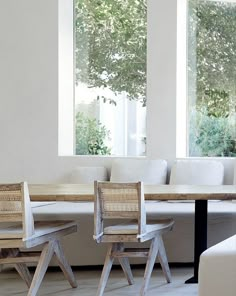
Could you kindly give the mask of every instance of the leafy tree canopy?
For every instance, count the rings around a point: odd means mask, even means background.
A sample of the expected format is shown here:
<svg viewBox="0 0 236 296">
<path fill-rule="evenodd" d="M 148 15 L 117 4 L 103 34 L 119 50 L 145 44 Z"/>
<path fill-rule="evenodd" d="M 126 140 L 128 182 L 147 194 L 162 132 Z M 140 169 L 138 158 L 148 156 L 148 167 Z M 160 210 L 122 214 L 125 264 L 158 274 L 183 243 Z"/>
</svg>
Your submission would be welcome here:
<svg viewBox="0 0 236 296">
<path fill-rule="evenodd" d="M 221 109 L 223 99 L 224 103 L 229 105 L 229 108 L 234 112 L 236 89 L 235 79 L 236 73 L 235 67 L 236 61 L 236 7 L 235 3 L 212 1 L 202 0 L 204 1 L 189 0 L 189 13 L 190 17 L 189 24 L 189 75 L 195 76 L 197 85 L 197 103 L 206 105 L 212 98 L 217 103 L 216 96 L 219 98 L 217 107 Z"/>
<path fill-rule="evenodd" d="M 232 2 L 201 0 L 202 1 L 189 0 L 188 51 L 189 96 L 190 108 L 196 105 L 195 113 L 190 115 L 189 144 L 190 156 L 236 156 L 236 151 L 235 117 L 236 95 L 236 86 L 235 82 L 236 72 L 236 5 Z"/>
<path fill-rule="evenodd" d="M 90 87 L 102 87 L 111 89 L 116 94 L 125 92 L 130 100 L 139 100 L 146 106 L 146 32 L 147 28 L 146 13 L 147 13 L 146 0 L 131 0 L 127 1 L 121 0 L 76 0 L 75 4 L 76 56 L 76 83 L 82 82 L 85 83 Z"/>
</svg>

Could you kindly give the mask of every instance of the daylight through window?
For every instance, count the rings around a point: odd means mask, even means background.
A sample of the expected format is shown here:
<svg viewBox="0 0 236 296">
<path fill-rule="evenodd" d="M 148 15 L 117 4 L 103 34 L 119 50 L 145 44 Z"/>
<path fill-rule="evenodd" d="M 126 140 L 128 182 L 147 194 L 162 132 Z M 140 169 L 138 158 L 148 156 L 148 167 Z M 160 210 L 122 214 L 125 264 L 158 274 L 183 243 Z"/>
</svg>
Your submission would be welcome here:
<svg viewBox="0 0 236 296">
<path fill-rule="evenodd" d="M 236 72 L 235 68 L 236 60 L 236 2 L 232 0 L 231 1 L 189 0 L 188 15 L 188 112 L 189 156 L 236 156 L 236 82 L 235 84 Z"/>
<path fill-rule="evenodd" d="M 146 147 L 146 59 L 147 11 L 146 0 L 112 0 L 108 1 L 98 0 L 74 0 L 75 10 L 75 111 L 76 155 L 111 155 L 134 156 L 145 155 Z"/>
</svg>

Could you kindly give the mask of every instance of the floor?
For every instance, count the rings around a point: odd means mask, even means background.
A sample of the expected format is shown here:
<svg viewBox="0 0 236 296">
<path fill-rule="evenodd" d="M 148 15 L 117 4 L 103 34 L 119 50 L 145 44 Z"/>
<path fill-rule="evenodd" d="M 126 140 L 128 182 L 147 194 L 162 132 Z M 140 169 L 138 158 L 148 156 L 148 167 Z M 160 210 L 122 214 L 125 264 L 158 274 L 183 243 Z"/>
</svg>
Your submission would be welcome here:
<svg viewBox="0 0 236 296">
<path fill-rule="evenodd" d="M 53 296 L 53 295 L 60 296 L 91 296 L 96 295 L 96 291 L 101 273 L 101 270 L 75 270 L 75 274 L 79 285 L 77 289 L 72 289 L 68 283 L 64 278 L 62 273 L 58 271 L 48 271 L 44 279 L 39 291 L 40 296 L 48 295 Z M 188 285 L 184 284 L 185 280 L 192 275 L 192 268 L 171 268 L 172 276 L 172 284 L 166 284 L 165 280 L 159 267 L 153 270 L 153 274 L 149 286 L 148 296 L 198 296 L 198 284 L 192 284 Z M 112 270 L 104 295 L 105 296 L 130 296 L 132 295 L 137 296 L 142 283 L 143 269 L 141 268 L 132 269 L 135 280 L 135 284 L 131 286 L 128 285 L 121 270 L 117 269 Z M 11 269 L 4 269 L 0 274 L 0 296 L 6 296 L 10 295 L 23 296 L 27 295 L 27 290 L 26 286 L 16 272 Z"/>
</svg>

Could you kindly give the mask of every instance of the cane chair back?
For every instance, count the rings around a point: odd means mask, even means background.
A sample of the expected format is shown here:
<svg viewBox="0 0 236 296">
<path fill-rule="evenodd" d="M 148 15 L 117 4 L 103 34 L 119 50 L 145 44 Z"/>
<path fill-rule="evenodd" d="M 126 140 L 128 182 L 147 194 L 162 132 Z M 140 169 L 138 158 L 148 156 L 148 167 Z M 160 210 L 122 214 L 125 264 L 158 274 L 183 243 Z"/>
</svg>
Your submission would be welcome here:
<svg viewBox="0 0 236 296">
<path fill-rule="evenodd" d="M 108 249 L 100 281 L 97 293 L 97 296 L 102 296 L 104 291 L 114 258 L 118 258 L 126 276 L 129 284 L 133 284 L 133 278 L 129 262 L 127 257 L 146 257 L 147 259 L 143 283 L 140 294 L 142 296 L 146 295 L 147 289 L 151 274 L 157 254 L 159 258 L 163 271 L 168 282 L 172 281 L 164 246 L 162 239 L 162 235 L 172 229 L 174 222 L 172 219 L 167 219 L 151 221 L 146 222 L 146 216 L 144 198 L 143 186 L 142 182 L 132 183 L 127 183 L 99 182 L 95 181 L 94 185 L 95 189 L 94 232 L 94 239 L 98 242 L 109 243 Z M 140 243 L 151 240 L 150 248 L 126 248 L 124 243 Z M 118 223 L 114 224 L 115 219 L 119 219 Z"/>
<path fill-rule="evenodd" d="M 111 219 L 133 219 L 138 225 L 138 231 L 137 236 L 142 235 L 146 230 L 146 215 L 144 202 L 144 198 L 143 187 L 141 182 L 135 183 L 121 183 L 99 182 L 95 181 L 95 213 L 94 217 L 95 219 L 94 223 L 95 227 L 95 239 L 99 240 L 99 239 L 103 234 L 104 220 Z"/>
<path fill-rule="evenodd" d="M 26 182 L 15 184 L 1 184 L 0 187 L 0 238 L 19 238 L 26 239 L 34 234 L 34 222 L 30 202 L 29 196 L 28 189 Z M 7 228 L 1 227 L 1 225 L 6 223 L 10 226 L 14 225 L 17 227 L 13 227 Z"/>
<path fill-rule="evenodd" d="M 61 245 L 60 238 L 66 235 L 77 231 L 77 223 L 73 221 L 38 221 L 34 223 L 27 183 L 24 182 L 16 184 L 0 184 L 0 264 L 13 264 L 17 271 L 29 288 L 27 296 L 36 296 L 42 280 L 53 255 L 55 255 L 62 270 L 73 288 L 77 287 L 77 283 L 70 266 L 66 259 Z M 33 278 L 30 273 L 26 264 L 37 262 L 37 266 Z M 42 246 L 42 251 L 32 252 L 26 250 L 36 246 Z"/>
</svg>

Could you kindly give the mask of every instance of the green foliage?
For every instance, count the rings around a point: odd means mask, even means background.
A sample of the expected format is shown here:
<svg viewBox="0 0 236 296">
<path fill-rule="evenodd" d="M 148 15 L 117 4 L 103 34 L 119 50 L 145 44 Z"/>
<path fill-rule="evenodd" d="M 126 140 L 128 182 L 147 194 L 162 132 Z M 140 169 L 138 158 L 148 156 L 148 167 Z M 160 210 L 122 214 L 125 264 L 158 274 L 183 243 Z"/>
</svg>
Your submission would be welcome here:
<svg viewBox="0 0 236 296">
<path fill-rule="evenodd" d="M 195 105 L 195 112 L 192 111 L 190 122 L 189 142 L 190 156 L 236 156 L 235 140 L 236 138 L 235 127 L 235 108 L 236 104 L 235 100 L 236 96 L 235 73 L 236 55 L 236 36 L 235 32 L 236 24 L 236 5 L 232 2 L 211 1 L 205 0 L 198 1 L 194 0 L 189 0 L 189 10 L 188 47 L 189 57 L 188 55 L 189 93 L 189 100 L 190 104 Z"/>
<path fill-rule="evenodd" d="M 110 139 L 109 137 L 110 133 L 105 126 L 100 123 L 100 122 L 93 118 L 86 117 L 82 112 L 78 112 L 76 116 L 76 155 L 107 155 L 111 154 L 111 148 L 106 145 L 106 140 Z"/>
<path fill-rule="evenodd" d="M 91 87 L 98 87 L 109 88 L 117 95 L 125 91 L 129 99 L 134 100 L 141 101 L 144 106 L 146 105 L 146 34 L 147 27 L 146 12 L 147 14 L 146 0 L 75 0 L 75 6 L 76 54 L 76 83 L 81 82 L 85 83 Z M 107 102 L 116 105 L 113 99 L 106 98 Z"/>
<path fill-rule="evenodd" d="M 207 101 L 202 103 L 205 108 L 206 106 L 207 111 L 207 115 L 211 117 L 211 116 L 216 117 L 228 117 L 230 114 L 230 106 L 229 93 L 226 93 L 224 90 L 222 91 L 215 89 L 209 89 L 205 90 L 205 95 L 204 99 Z"/>
<path fill-rule="evenodd" d="M 189 47 L 196 49 L 196 55 L 195 57 L 193 50 L 189 57 L 190 73 L 197 72 L 197 86 L 198 100 L 200 101 L 204 98 L 204 94 L 207 89 L 217 89 L 224 90 L 228 93 L 234 91 L 230 94 L 235 96 L 235 81 L 234 83 L 236 56 L 236 36 L 235 32 L 236 24 L 236 7 L 235 3 L 203 0 L 201 1 L 189 0 L 190 17 L 189 26 Z M 196 61 L 196 72 L 195 70 L 192 61 Z"/>
<path fill-rule="evenodd" d="M 201 155 L 202 156 L 236 156 L 236 142 L 234 137 L 235 129 L 234 127 L 235 123 L 233 118 L 209 116 L 206 109 L 202 109 L 197 111 L 192 112 L 190 120 L 190 141 L 189 145 L 190 149 L 190 155 L 193 156 Z"/>
</svg>

